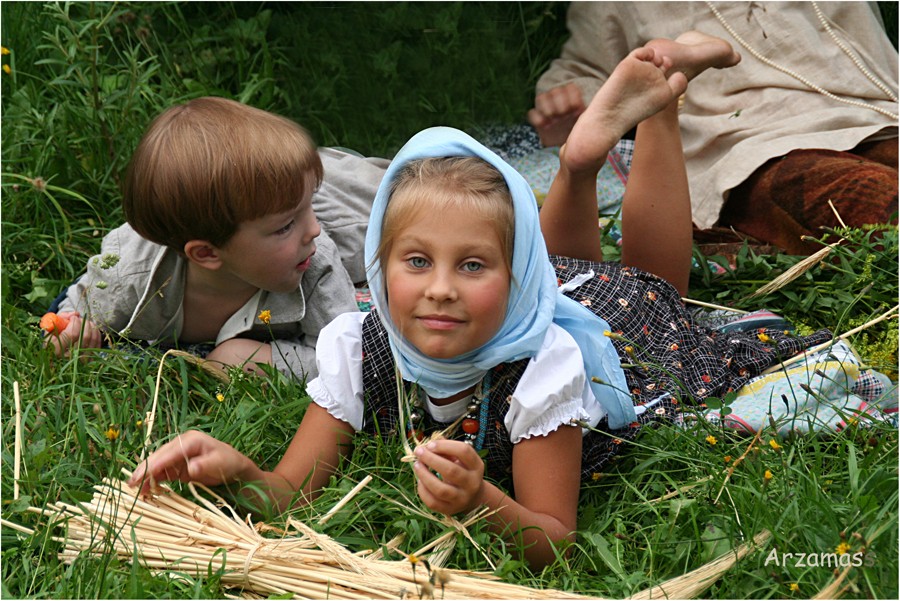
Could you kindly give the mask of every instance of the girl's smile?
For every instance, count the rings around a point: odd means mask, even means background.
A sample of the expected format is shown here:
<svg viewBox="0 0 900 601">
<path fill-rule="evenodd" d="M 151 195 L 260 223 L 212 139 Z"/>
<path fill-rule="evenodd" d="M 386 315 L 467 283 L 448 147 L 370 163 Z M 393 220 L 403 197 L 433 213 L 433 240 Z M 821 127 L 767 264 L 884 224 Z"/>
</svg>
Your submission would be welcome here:
<svg viewBox="0 0 900 601">
<path fill-rule="evenodd" d="M 439 213 L 425 211 L 398 233 L 389 253 L 386 268 L 386 281 L 389 310 L 393 322 L 403 336 L 423 353 L 433 358 L 451 358 L 476 349 L 489 341 L 501 326 L 505 317 L 509 292 L 510 273 L 506 264 L 499 235 L 494 224 L 459 207 L 447 207 Z"/>
<path fill-rule="evenodd" d="M 457 327 L 464 322 L 446 315 L 426 315 L 419 318 L 424 326 L 436 330 L 449 330 Z"/>
</svg>

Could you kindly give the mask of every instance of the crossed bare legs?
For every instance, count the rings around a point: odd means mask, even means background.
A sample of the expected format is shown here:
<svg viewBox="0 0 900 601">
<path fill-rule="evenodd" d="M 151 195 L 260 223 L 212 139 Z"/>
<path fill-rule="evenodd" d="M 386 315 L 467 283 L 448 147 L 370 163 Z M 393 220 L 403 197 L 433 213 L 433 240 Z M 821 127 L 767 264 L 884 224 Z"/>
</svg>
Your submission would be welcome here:
<svg viewBox="0 0 900 601">
<path fill-rule="evenodd" d="M 691 207 L 678 121 L 677 98 L 687 90 L 688 81 L 708 68 L 725 68 L 738 64 L 740 57 L 725 40 L 691 31 L 674 40 L 654 40 L 630 53 L 616 68 L 577 121 L 560 153 L 561 166 L 541 210 L 541 226 L 550 253 L 600 262 L 603 253 L 597 227 L 596 178 L 610 151 L 626 132 L 637 125 L 634 155 L 622 207 L 622 263 L 643 269 L 666 279 L 684 295 L 688 286 L 692 245 Z"/>
</svg>

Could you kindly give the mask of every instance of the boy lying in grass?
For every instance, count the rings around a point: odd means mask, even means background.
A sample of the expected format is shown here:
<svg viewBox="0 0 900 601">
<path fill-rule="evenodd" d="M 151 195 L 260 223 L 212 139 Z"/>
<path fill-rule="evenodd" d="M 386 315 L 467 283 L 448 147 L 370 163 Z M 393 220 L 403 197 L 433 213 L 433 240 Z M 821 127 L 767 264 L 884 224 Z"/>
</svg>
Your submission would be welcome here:
<svg viewBox="0 0 900 601">
<path fill-rule="evenodd" d="M 71 347 L 100 348 L 104 334 L 117 334 L 129 340 L 167 345 L 213 347 L 205 358 L 225 366 L 243 366 L 252 371 L 261 363 L 302 379 L 316 375 L 315 346 L 320 329 L 338 315 L 356 309 L 353 281 L 364 279 L 361 257 L 362 239 L 371 201 L 383 173 L 381 160 L 367 160 L 327 148 L 319 151 L 302 127 L 285 118 L 226 99 L 207 97 L 170 108 L 152 122 L 134 154 L 124 181 L 123 202 L 127 223 L 105 235 L 100 254 L 89 261 L 86 273 L 69 287 L 57 310 L 68 323 L 62 331 L 46 338 L 57 354 L 67 353 Z M 321 228 L 316 214 L 327 215 L 328 225 L 340 238 L 341 250 Z M 328 169 L 323 179 L 323 160 Z"/>
</svg>

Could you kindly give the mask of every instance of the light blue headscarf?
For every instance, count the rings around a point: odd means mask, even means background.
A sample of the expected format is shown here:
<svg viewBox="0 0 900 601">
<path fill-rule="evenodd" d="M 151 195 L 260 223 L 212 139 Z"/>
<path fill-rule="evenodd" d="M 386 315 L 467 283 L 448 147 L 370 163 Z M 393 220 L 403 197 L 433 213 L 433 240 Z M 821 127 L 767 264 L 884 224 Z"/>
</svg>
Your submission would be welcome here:
<svg viewBox="0 0 900 601">
<path fill-rule="evenodd" d="M 465 133 L 451 128 L 434 127 L 414 135 L 394 158 L 383 179 L 374 201 L 365 243 L 367 274 L 374 304 L 388 333 L 392 350 L 403 379 L 420 384 L 432 398 L 445 398 L 472 386 L 482 379 L 486 371 L 499 364 L 534 356 L 539 349 L 551 322 L 563 327 L 577 342 L 584 358 L 586 374 L 604 382 L 591 384 L 594 395 L 607 412 L 610 427 L 619 428 L 635 420 L 635 414 L 618 355 L 609 339 L 604 334 L 610 325 L 558 291 L 555 272 L 550 262 L 540 228 L 537 204 L 530 186 L 519 173 L 496 155 Z M 484 160 L 496 168 L 505 178 L 514 203 L 515 225 L 512 265 L 512 281 L 505 320 L 493 338 L 479 348 L 451 359 L 434 359 L 423 354 L 405 339 L 394 326 L 389 314 L 382 269 L 377 257 L 384 215 L 389 200 L 391 184 L 399 171 L 407 162 L 420 159 L 473 155 Z"/>
</svg>

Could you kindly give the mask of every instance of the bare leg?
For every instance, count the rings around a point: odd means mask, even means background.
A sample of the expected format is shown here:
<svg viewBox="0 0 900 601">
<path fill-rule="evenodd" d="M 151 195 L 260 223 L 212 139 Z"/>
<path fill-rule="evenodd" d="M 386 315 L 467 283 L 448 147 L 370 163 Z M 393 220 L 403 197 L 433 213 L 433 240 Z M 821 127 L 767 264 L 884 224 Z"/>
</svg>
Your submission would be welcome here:
<svg viewBox="0 0 900 601">
<path fill-rule="evenodd" d="M 690 197 L 682 147 L 676 102 L 672 102 L 666 109 L 638 124 L 631 170 L 623 199 L 622 214 L 622 264 L 643 269 L 667 280 L 684 296 L 687 292 L 692 251 L 692 223 Z"/>
<path fill-rule="evenodd" d="M 602 251 L 597 228 L 596 177 L 607 157 L 608 153 L 625 132 L 670 104 L 683 92 L 687 83 L 685 76 L 676 72 L 668 80 L 663 72 L 671 65 L 649 48 L 641 48 L 634 51 L 620 63 L 577 122 L 565 145 L 560 150 L 560 169 L 551 186 L 541 211 L 541 227 L 550 253 L 597 261 L 602 260 Z"/>
<path fill-rule="evenodd" d="M 667 280 L 684 296 L 688 288 L 692 250 L 692 222 L 690 197 L 678 120 L 677 103 L 673 103 L 638 125 L 635 143 L 635 151 L 623 201 L 622 216 L 622 263 L 643 269 Z M 742 59 L 725 40 L 690 30 L 673 41 L 664 39 L 653 40 L 646 45 L 671 63 L 669 72 L 680 71 L 690 80 L 709 68 L 727 68 L 735 65 Z"/>
</svg>

